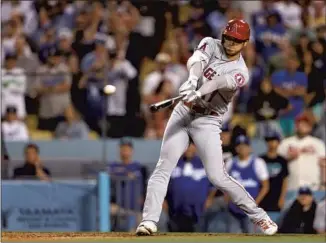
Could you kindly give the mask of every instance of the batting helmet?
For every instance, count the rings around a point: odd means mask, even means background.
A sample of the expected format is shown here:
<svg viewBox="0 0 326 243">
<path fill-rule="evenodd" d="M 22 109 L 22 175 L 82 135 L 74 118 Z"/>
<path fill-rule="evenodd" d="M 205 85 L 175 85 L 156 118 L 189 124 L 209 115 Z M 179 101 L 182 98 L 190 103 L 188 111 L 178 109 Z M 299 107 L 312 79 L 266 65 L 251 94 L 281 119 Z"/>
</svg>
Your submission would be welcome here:
<svg viewBox="0 0 326 243">
<path fill-rule="evenodd" d="M 222 36 L 227 36 L 232 37 L 239 40 L 244 41 L 245 41 L 249 40 L 250 36 L 250 29 L 249 24 L 245 21 L 241 19 L 231 19 L 227 24 L 222 34 Z"/>
</svg>

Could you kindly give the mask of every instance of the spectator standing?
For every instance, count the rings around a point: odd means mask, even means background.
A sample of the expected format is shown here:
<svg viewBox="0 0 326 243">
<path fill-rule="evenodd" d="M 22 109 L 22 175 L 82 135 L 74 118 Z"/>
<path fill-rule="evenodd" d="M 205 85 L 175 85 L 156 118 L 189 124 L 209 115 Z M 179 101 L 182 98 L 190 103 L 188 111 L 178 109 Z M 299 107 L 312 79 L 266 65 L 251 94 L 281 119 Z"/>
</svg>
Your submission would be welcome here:
<svg viewBox="0 0 326 243">
<path fill-rule="evenodd" d="M 14 170 L 13 179 L 35 179 L 39 180 L 48 181 L 50 180 L 50 172 L 47 168 L 43 166 L 39 156 L 39 149 L 37 145 L 33 144 L 28 144 L 25 148 L 25 164 L 21 167 L 15 168 Z"/>
<path fill-rule="evenodd" d="M 29 138 L 27 127 L 24 122 L 19 120 L 17 116 L 17 109 L 14 107 L 8 106 L 6 109 L 6 114 L 5 119 L 2 123 L 2 129 L 5 142 L 6 141 L 27 141 Z"/>
<path fill-rule="evenodd" d="M 116 87 L 116 92 L 107 98 L 107 118 L 110 125 L 109 130 L 107 135 L 110 137 L 116 137 L 121 138 L 128 131 L 127 110 L 127 93 L 129 82 L 133 80 L 137 75 L 137 71 L 133 65 L 129 61 L 122 57 L 121 58 L 117 57 L 117 53 L 114 51 L 109 52 L 110 58 L 110 69 L 108 75 L 108 79 L 110 83 Z M 136 125 L 133 129 L 137 129 Z"/>
<path fill-rule="evenodd" d="M 237 156 L 231 160 L 226 163 L 226 168 L 230 175 L 238 181 L 247 191 L 250 195 L 256 202 L 258 206 L 267 194 L 269 190 L 269 177 L 267 168 L 265 163 L 262 159 L 255 156 L 251 154 L 252 150 L 250 144 L 249 138 L 243 135 L 239 135 L 236 140 L 236 148 Z M 254 231 L 253 225 L 250 220 L 243 212 L 240 208 L 231 202 L 230 201 L 229 207 L 228 232 L 237 233 L 253 233 Z"/>
<path fill-rule="evenodd" d="M 145 137 L 155 137 L 160 138 L 162 137 L 165 125 L 168 115 L 167 110 L 158 113 L 153 115 L 150 113 L 148 108 L 149 104 L 157 102 L 170 97 L 177 91 L 183 80 L 180 79 L 178 75 L 169 68 L 171 62 L 171 58 L 169 54 L 165 53 L 160 53 L 155 57 L 156 65 L 156 70 L 150 73 L 145 77 L 142 87 L 142 105 L 146 123 L 147 124 L 145 133 Z"/>
<path fill-rule="evenodd" d="M 294 31 L 299 30 L 303 27 L 302 20 L 302 10 L 301 6 L 294 1 L 292 0 L 285 0 L 283 1 L 279 1 L 274 4 L 274 8 L 279 12 L 286 28 Z"/>
<path fill-rule="evenodd" d="M 35 86 L 36 72 L 40 65 L 40 62 L 37 55 L 32 52 L 25 35 L 21 34 L 16 37 L 15 48 L 17 55 L 17 67 L 21 68 L 25 71 L 26 79 L 26 95 L 25 97 L 27 113 L 30 114 L 37 114 L 38 106 L 37 94 L 35 92 Z"/>
<path fill-rule="evenodd" d="M 270 131 L 276 131 L 280 134 L 282 134 L 282 130 L 279 123 L 278 119 L 282 113 L 284 113 L 290 110 L 291 106 L 287 98 L 284 97 L 275 92 L 269 80 L 265 79 L 260 85 L 260 88 L 257 95 L 251 98 L 248 103 L 248 111 L 253 113 L 256 121 L 256 137 L 263 138 Z"/>
<path fill-rule="evenodd" d="M 288 161 L 283 157 L 278 154 L 278 149 L 281 139 L 280 135 L 276 132 L 271 132 L 265 136 L 265 139 L 267 147 L 267 153 L 260 156 L 266 163 L 269 175 L 269 179 L 270 189 L 268 193 L 261 202 L 259 206 L 263 208 L 266 211 L 274 211 L 278 212 L 282 210 L 284 206 L 285 202 L 288 185 L 288 174 L 289 176 L 288 167 Z"/>
<path fill-rule="evenodd" d="M 266 20 L 266 24 L 263 25 L 256 28 L 255 32 L 256 50 L 257 52 L 261 53 L 262 57 L 266 64 L 269 58 L 281 51 L 281 46 L 289 40 L 287 36 L 285 27 L 282 22 L 279 15 L 274 9 L 270 11 L 265 14 Z"/>
<path fill-rule="evenodd" d="M 55 133 L 55 137 L 59 139 L 78 139 L 83 140 L 88 139 L 89 130 L 87 125 L 80 118 L 76 113 L 72 105 L 71 105 L 66 108 L 64 115 L 65 113 L 65 121 L 60 122 L 56 128 Z"/>
<path fill-rule="evenodd" d="M 325 221 L 326 215 L 326 198 L 325 198 L 319 202 L 317 206 L 317 207 L 313 224 L 313 228 L 315 229 L 318 234 L 322 234 L 326 233 L 326 225 Z"/>
<path fill-rule="evenodd" d="M 2 96 L 2 117 L 8 106 L 15 106 L 17 110 L 17 114 L 19 119 L 24 119 L 26 115 L 26 111 L 25 100 L 24 96 L 26 91 L 26 76 L 22 68 L 17 67 L 17 55 L 14 53 L 7 53 L 5 57 L 5 61 L 4 66 L 1 70 L 1 80 L 2 86 L 1 90 Z"/>
<path fill-rule="evenodd" d="M 306 55 L 311 55 L 311 60 L 309 69 L 305 69 L 308 75 L 308 81 L 307 94 L 305 99 L 307 106 L 313 110 L 314 114 L 319 121 L 322 113 L 322 104 L 325 99 L 325 93 L 326 87 L 323 85 L 326 84 L 326 47 L 324 47 L 320 40 L 316 40 L 318 41 L 313 41 L 309 43 L 308 47 L 310 51 L 310 53 Z"/>
<path fill-rule="evenodd" d="M 102 94 L 102 90 L 105 84 L 105 76 L 107 74 L 109 67 L 109 58 L 107 44 L 108 37 L 104 34 L 97 34 L 95 38 L 95 49 L 84 56 L 81 62 L 81 70 L 83 75 L 79 82 L 79 88 L 86 88 L 86 103 L 87 109 L 85 114 L 87 122 L 92 129 L 97 131 L 100 133 L 99 129 L 97 128 L 99 120 L 103 117 L 105 112 L 103 104 L 104 104 L 104 99 Z"/>
<path fill-rule="evenodd" d="M 290 205 L 289 209 L 285 212 L 280 228 L 279 233 L 295 233 L 308 234 L 312 234 L 316 233 L 313 227 L 313 222 L 315 217 L 317 205 L 313 197 L 311 189 L 308 187 L 300 187 L 298 191 L 298 195 L 295 201 Z"/>
<path fill-rule="evenodd" d="M 63 62 L 62 57 L 62 53 L 57 49 L 52 49 L 50 53 L 46 64 L 40 67 L 38 71 L 38 76 L 36 82 L 36 90 L 40 97 L 39 119 L 39 123 L 38 125 L 39 129 L 44 130 L 54 131 L 57 126 L 59 122 L 63 120 L 64 112 L 71 103 L 70 97 L 71 77 L 67 65 Z"/>
<path fill-rule="evenodd" d="M 306 115 L 301 115 L 296 118 L 296 135 L 284 139 L 281 143 L 278 149 L 279 154 L 285 158 L 289 161 L 289 177 L 288 190 L 298 190 L 298 188 L 305 185 L 309 187 L 314 190 L 318 190 L 321 185 L 321 174 L 320 163 L 325 160 L 326 155 L 325 148 L 325 144 L 319 139 L 310 135 L 312 128 L 311 122 Z"/>
<path fill-rule="evenodd" d="M 274 4 L 273 0 L 261 0 L 260 2 L 260 6 L 261 5 L 259 10 L 254 12 L 251 17 L 251 23 L 254 29 L 261 27 L 265 25 L 266 25 L 266 15 L 274 10 Z M 279 13 L 277 12 L 275 13 L 279 15 Z"/>
<path fill-rule="evenodd" d="M 188 148 L 172 173 L 167 192 L 166 199 L 164 203 L 164 209 L 168 212 L 169 218 L 168 227 L 170 232 L 195 232 L 201 217 L 206 209 L 211 205 L 214 196 L 217 190 L 212 186 L 207 177 L 201 160 L 196 154 L 196 149 L 194 144 L 190 144 Z M 194 192 L 196 192 L 196 196 L 194 196 Z"/>
<path fill-rule="evenodd" d="M 283 113 L 280 117 L 280 124 L 283 131 L 284 136 L 291 136 L 294 132 L 294 124 L 293 120 L 303 111 L 305 105 L 304 102 L 304 98 L 308 84 L 307 77 L 305 73 L 297 71 L 299 64 L 298 60 L 296 55 L 292 55 L 288 57 L 287 66 L 285 70 L 278 71 L 272 74 L 271 81 L 276 93 L 288 99 L 289 99 L 292 109 L 286 113 Z"/>
<path fill-rule="evenodd" d="M 79 61 L 76 53 L 72 47 L 73 38 L 73 34 L 70 29 L 65 28 L 58 30 L 58 40 L 57 47 L 62 53 L 65 62 L 68 66 L 70 71 L 74 74 L 76 74 L 79 70 L 78 71 L 79 65 Z"/>
</svg>

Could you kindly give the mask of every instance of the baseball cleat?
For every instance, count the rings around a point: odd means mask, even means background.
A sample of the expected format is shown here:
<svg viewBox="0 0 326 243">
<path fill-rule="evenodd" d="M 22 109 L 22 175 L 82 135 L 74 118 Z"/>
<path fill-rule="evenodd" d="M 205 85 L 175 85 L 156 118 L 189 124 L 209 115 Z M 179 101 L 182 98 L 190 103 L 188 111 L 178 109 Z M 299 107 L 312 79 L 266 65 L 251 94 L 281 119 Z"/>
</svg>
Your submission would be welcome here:
<svg viewBox="0 0 326 243">
<path fill-rule="evenodd" d="M 266 218 L 268 219 L 263 219 L 256 222 L 255 223 L 265 235 L 273 235 L 277 233 L 278 229 L 278 228 L 277 224 L 273 222 L 270 218 Z"/>
<path fill-rule="evenodd" d="M 157 232 L 157 227 L 155 223 L 156 222 L 150 221 L 142 221 L 138 227 L 137 227 L 136 231 L 136 235 L 141 236 L 146 236 L 151 235 Z"/>
</svg>

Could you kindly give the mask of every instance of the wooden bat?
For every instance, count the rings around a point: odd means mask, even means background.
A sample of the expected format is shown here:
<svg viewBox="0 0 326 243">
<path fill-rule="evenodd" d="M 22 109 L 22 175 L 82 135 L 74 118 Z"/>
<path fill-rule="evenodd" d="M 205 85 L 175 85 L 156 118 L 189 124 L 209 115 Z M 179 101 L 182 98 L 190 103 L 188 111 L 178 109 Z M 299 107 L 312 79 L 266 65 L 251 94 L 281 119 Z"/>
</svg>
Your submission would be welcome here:
<svg viewBox="0 0 326 243">
<path fill-rule="evenodd" d="M 162 102 L 153 103 L 155 104 L 150 105 L 150 111 L 154 113 L 155 112 L 156 112 L 161 109 L 169 107 L 175 103 L 176 102 L 180 100 L 185 96 L 183 95 L 179 95 L 179 96 L 169 99 L 161 101 Z"/>
</svg>

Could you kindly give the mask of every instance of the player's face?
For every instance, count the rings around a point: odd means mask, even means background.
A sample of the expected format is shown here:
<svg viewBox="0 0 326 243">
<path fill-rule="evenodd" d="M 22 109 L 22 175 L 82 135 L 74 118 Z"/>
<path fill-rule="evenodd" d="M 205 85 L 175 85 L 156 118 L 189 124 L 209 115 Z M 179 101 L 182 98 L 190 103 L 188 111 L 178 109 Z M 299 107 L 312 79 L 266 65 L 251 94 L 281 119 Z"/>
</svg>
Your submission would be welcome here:
<svg viewBox="0 0 326 243">
<path fill-rule="evenodd" d="M 224 37 L 224 41 L 223 45 L 225 52 L 226 53 L 228 57 L 232 57 L 238 55 L 247 44 L 247 40 L 246 42 L 241 41 L 231 37 L 225 36 Z"/>
</svg>

